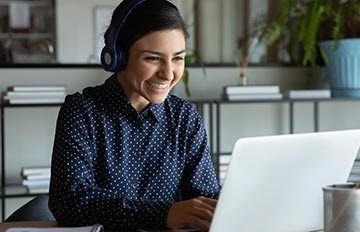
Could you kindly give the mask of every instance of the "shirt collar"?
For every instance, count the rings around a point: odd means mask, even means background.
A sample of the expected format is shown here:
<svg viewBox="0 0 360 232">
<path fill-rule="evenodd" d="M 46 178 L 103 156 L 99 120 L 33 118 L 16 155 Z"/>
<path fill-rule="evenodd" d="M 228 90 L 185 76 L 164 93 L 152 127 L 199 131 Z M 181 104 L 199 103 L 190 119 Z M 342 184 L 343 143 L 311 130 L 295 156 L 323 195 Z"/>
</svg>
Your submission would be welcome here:
<svg viewBox="0 0 360 232">
<path fill-rule="evenodd" d="M 165 111 L 164 102 L 163 102 L 159 104 L 156 104 L 150 103 L 150 105 L 149 109 L 152 113 L 156 119 L 157 121 L 161 121 L 164 117 Z"/>
<path fill-rule="evenodd" d="M 145 117 L 150 111 L 157 121 L 161 121 L 164 118 L 165 110 L 164 102 L 159 104 L 150 103 L 148 107 L 144 111 L 139 114 L 132 106 L 129 100 L 126 96 L 121 86 L 116 77 L 116 74 L 111 75 L 105 82 L 105 94 L 109 96 L 107 100 L 110 105 L 115 108 L 116 114 L 124 113 L 129 115 L 132 117 L 136 115 Z"/>
</svg>

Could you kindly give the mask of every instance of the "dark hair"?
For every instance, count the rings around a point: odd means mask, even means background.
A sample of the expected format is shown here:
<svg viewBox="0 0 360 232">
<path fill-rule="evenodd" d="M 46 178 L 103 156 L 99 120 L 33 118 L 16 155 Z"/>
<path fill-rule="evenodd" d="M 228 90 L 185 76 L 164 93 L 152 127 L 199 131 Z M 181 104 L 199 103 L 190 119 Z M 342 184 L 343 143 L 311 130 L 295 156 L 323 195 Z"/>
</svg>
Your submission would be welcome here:
<svg viewBox="0 0 360 232">
<path fill-rule="evenodd" d="M 156 31 L 172 29 L 180 29 L 183 31 L 185 39 L 189 37 L 186 24 L 184 20 L 177 9 L 174 8 L 171 4 L 164 0 L 147 0 L 135 8 L 127 18 L 119 33 L 117 41 L 116 48 L 121 47 L 125 53 L 128 53 L 131 47 L 136 41 L 150 33 Z M 113 13 L 110 25 L 104 35 L 105 44 L 107 44 L 110 31 L 114 25 L 116 25 L 114 21 L 119 19 L 119 14 L 131 0 L 123 0 L 116 8 Z"/>
</svg>

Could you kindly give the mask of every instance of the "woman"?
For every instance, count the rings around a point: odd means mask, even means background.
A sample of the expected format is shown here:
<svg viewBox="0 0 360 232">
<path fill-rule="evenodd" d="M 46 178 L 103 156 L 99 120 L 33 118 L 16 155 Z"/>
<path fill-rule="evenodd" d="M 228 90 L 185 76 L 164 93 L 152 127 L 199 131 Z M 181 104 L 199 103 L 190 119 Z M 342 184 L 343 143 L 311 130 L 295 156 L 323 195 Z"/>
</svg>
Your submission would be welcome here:
<svg viewBox="0 0 360 232">
<path fill-rule="evenodd" d="M 105 46 L 102 56 L 103 66 L 114 73 L 103 85 L 84 89 L 82 94 L 78 93 L 68 96 L 59 113 L 53 152 L 49 207 L 57 220 L 64 225 L 85 225 L 99 223 L 110 229 L 125 230 L 140 228 L 169 228 L 192 226 L 207 230 L 211 221 L 220 189 L 216 179 L 208 148 L 206 133 L 202 119 L 189 103 L 168 93 L 181 78 L 184 69 L 186 26 L 177 9 L 172 3 L 166 0 L 124 0 L 114 11 L 110 25 L 105 35 Z"/>
</svg>

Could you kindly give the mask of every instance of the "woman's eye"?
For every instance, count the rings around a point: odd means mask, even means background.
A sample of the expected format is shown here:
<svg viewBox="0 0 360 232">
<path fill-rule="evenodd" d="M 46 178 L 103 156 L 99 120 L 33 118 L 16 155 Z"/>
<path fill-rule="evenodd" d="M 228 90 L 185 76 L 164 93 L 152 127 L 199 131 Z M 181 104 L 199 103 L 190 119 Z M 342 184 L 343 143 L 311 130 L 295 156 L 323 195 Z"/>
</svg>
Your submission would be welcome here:
<svg viewBox="0 0 360 232">
<path fill-rule="evenodd" d="M 184 59 L 184 58 L 180 56 L 178 57 L 174 57 L 174 60 L 179 61 L 185 60 Z"/>
<path fill-rule="evenodd" d="M 154 57 L 156 56 L 152 57 L 146 57 L 145 60 L 153 62 L 157 62 L 161 60 L 160 57 Z"/>
</svg>

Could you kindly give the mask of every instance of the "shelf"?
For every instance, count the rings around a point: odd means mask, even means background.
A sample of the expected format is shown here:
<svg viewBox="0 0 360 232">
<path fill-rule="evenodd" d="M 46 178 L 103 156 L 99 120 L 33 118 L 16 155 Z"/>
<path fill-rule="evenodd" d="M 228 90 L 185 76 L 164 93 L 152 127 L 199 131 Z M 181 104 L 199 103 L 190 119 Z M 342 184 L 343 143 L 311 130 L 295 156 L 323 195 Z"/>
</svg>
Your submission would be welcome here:
<svg viewBox="0 0 360 232">
<path fill-rule="evenodd" d="M 217 100 L 216 103 L 226 104 L 237 103 L 280 103 L 287 102 L 290 100 L 286 99 L 257 99 L 239 100 L 227 100 L 223 99 L 225 100 Z"/>
<path fill-rule="evenodd" d="M 251 100 L 224 100 L 226 99 L 215 100 L 214 104 L 215 103 L 223 104 L 240 103 L 283 103 L 290 102 L 288 103 L 297 102 L 323 102 L 342 101 L 360 101 L 360 98 L 321 98 L 301 99 L 294 99 L 284 98 L 282 99 L 268 99 L 270 100 L 265 99 L 261 100 L 257 99 Z"/>
<path fill-rule="evenodd" d="M 67 68 L 72 68 L 70 69 L 76 68 L 97 69 L 103 67 L 99 64 L 86 64 L 72 63 L 74 64 L 68 63 L 50 63 L 44 64 L 26 63 L 15 63 L 17 64 L 11 63 L 0 63 L 0 69 L 3 68 L 17 68 L 15 69 L 24 68 L 62 68 L 60 69 Z"/>
<path fill-rule="evenodd" d="M 4 103 L 0 104 L 0 106 L 1 106 L 5 108 L 22 107 L 58 107 L 62 105 L 63 104 L 15 104 Z"/>
<path fill-rule="evenodd" d="M 359 101 L 360 99 L 360 98 L 322 98 L 318 99 L 314 98 L 315 99 L 287 99 L 288 101 L 295 102 L 323 102 L 340 101 Z"/>
<path fill-rule="evenodd" d="M 44 193 L 29 193 L 26 187 L 25 187 L 21 185 L 9 185 L 5 187 L 0 189 L 2 190 L 0 192 L 1 193 L 0 198 L 4 199 L 7 198 L 12 198 L 29 197 L 34 197 L 42 194 Z"/>
<path fill-rule="evenodd" d="M 241 100 L 231 101 L 219 99 L 188 99 L 189 102 L 193 104 L 232 104 L 253 103 L 281 103 L 302 102 L 331 102 L 336 101 L 334 102 L 343 101 L 360 101 L 360 98 L 335 98 L 313 99 L 291 99 L 283 98 L 285 99 L 280 99 L 260 100 L 256 99 L 252 100 Z M 4 103 L 0 103 L 0 107 L 7 107 L 5 108 L 12 107 L 57 107 L 63 105 L 61 104 L 12 104 L 6 103 L 2 102 Z"/>
<path fill-rule="evenodd" d="M 41 0 L 34 0 L 32 1 L 26 1 L 28 2 L 30 6 L 34 7 L 39 6 L 53 6 L 52 2 Z M 0 2 L 0 6 L 9 6 L 11 2 L 15 2 L 12 0 L 1 0 Z"/>
<path fill-rule="evenodd" d="M 0 33 L 0 39 L 34 39 L 53 39 L 54 35 L 51 33 Z"/>
</svg>

